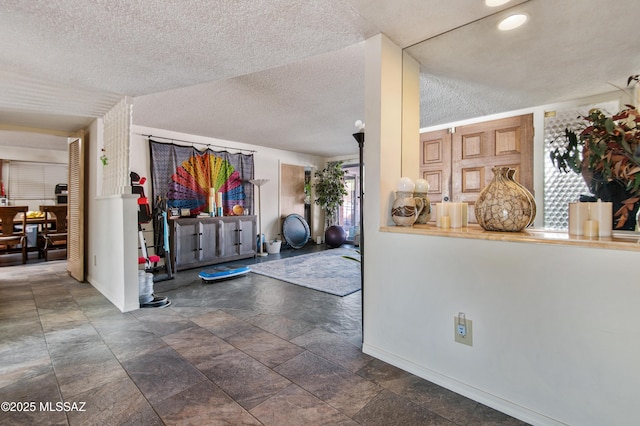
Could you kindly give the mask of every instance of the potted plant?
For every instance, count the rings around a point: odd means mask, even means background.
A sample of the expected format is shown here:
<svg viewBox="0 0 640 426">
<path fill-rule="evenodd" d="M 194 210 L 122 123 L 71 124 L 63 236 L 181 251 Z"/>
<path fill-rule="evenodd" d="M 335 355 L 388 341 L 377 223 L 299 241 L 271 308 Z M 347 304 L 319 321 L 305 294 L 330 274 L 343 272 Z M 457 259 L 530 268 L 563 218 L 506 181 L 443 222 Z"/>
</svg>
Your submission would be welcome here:
<svg viewBox="0 0 640 426">
<path fill-rule="evenodd" d="M 614 203 L 614 229 L 635 229 L 637 212 L 640 199 L 640 114 L 635 107 L 627 105 L 625 109 L 610 117 L 598 109 L 591 109 L 587 116 L 582 117 L 585 121 L 585 127 L 579 130 L 566 129 L 564 141 L 554 141 L 555 148 L 551 151 L 550 156 L 555 167 L 564 172 L 581 173 L 591 191 L 597 198 Z M 631 76 L 628 81 L 637 80 L 637 76 Z"/>
<path fill-rule="evenodd" d="M 342 161 L 330 162 L 325 168 L 314 173 L 315 181 L 314 185 L 316 197 L 315 204 L 319 205 L 325 212 L 325 241 L 330 245 L 337 246 L 341 245 L 346 237 L 344 230 L 340 227 L 336 226 L 338 209 L 343 203 L 343 198 L 347 193 L 344 181 L 344 176 L 346 172 L 342 167 Z M 342 241 L 337 244 L 340 235 L 343 235 Z M 340 228 L 341 232 L 335 228 Z"/>
</svg>

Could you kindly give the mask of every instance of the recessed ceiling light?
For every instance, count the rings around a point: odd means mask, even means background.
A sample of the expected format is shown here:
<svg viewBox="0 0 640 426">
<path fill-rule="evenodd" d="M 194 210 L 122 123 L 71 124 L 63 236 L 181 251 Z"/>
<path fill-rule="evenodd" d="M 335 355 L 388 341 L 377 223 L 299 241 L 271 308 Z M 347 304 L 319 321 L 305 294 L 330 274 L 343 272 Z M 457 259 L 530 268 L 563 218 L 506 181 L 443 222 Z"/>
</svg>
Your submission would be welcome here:
<svg viewBox="0 0 640 426">
<path fill-rule="evenodd" d="M 528 21 L 528 16 L 525 14 L 515 14 L 507 17 L 500 21 L 498 25 L 498 28 L 503 31 L 507 31 L 512 30 L 519 27 Z"/>
<path fill-rule="evenodd" d="M 489 7 L 495 7 L 500 6 L 509 2 L 511 0 L 485 0 L 485 4 Z"/>
</svg>

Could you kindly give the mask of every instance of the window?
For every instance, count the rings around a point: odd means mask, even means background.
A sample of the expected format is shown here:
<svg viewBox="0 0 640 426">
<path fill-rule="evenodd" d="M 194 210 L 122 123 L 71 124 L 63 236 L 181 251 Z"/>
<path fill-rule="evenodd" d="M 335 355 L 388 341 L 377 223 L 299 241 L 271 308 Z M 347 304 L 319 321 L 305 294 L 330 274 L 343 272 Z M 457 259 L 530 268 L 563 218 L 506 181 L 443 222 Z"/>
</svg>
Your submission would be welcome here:
<svg viewBox="0 0 640 426">
<path fill-rule="evenodd" d="M 343 203 L 339 210 L 339 223 L 345 230 L 347 234 L 347 242 L 353 242 L 355 237 L 359 232 L 360 220 L 359 211 L 360 206 L 359 195 L 359 165 L 343 165 L 343 170 L 346 170 L 345 179 L 345 186 L 347 193 L 343 198 Z"/>
<path fill-rule="evenodd" d="M 25 204 L 29 205 L 30 210 L 37 210 L 39 204 L 55 204 L 55 188 L 56 184 L 67 183 L 68 179 L 68 168 L 66 164 L 41 163 L 17 161 L 10 161 L 8 164 L 8 197 L 13 205 Z"/>
</svg>

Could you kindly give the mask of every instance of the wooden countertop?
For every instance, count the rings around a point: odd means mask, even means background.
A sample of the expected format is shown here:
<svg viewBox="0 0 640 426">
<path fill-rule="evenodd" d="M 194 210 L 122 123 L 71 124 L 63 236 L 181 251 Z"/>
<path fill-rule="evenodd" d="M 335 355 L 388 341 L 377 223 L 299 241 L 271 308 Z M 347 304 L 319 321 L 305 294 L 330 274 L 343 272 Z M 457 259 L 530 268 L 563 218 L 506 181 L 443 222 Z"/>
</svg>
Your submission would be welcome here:
<svg viewBox="0 0 640 426">
<path fill-rule="evenodd" d="M 446 229 L 438 228 L 434 225 L 417 224 L 410 227 L 396 226 L 382 226 L 379 231 L 383 232 L 459 238 L 541 244 L 549 244 L 619 250 L 640 251 L 640 233 L 635 233 L 628 231 L 613 231 L 613 237 L 589 238 L 580 236 L 570 235 L 565 231 L 557 231 L 529 228 L 520 232 L 500 232 L 486 231 L 478 225 L 471 225 L 467 227 L 454 229 Z"/>
</svg>

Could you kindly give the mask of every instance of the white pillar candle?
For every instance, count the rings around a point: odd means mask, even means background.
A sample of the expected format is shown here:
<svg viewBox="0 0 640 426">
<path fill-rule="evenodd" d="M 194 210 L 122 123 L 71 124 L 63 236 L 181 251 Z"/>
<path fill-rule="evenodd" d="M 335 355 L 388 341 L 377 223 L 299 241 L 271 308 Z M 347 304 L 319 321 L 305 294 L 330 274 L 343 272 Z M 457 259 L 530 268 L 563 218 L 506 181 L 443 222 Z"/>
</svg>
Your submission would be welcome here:
<svg viewBox="0 0 640 426">
<path fill-rule="evenodd" d="M 443 202 L 436 204 L 436 226 L 438 227 L 442 227 L 442 217 L 444 216 L 448 216 L 449 214 L 449 207 L 448 207 L 450 203 L 441 203 Z"/>
<path fill-rule="evenodd" d="M 449 229 L 451 226 L 451 216 L 447 215 L 443 215 L 440 220 L 442 229 Z"/>
<path fill-rule="evenodd" d="M 449 210 L 449 214 L 451 217 L 451 228 L 461 228 L 463 225 L 463 211 L 462 203 L 450 203 Z"/>
<path fill-rule="evenodd" d="M 588 203 L 575 202 L 573 203 L 569 203 L 569 234 L 574 235 L 580 236 L 584 234 L 584 221 L 590 219 L 589 214 L 589 208 Z"/>
<path fill-rule="evenodd" d="M 448 203 L 448 213 L 451 218 L 451 228 L 460 228 L 468 226 L 468 203 L 457 202 L 455 203 Z"/>
<path fill-rule="evenodd" d="M 464 227 L 468 227 L 468 203 L 465 202 L 460 204 L 462 204 L 462 216 L 463 214 L 462 221 L 462 226 Z"/>
<path fill-rule="evenodd" d="M 599 221 L 599 237 L 612 237 L 613 207 L 613 202 L 605 202 L 599 201 L 596 203 L 591 203 L 591 219 Z"/>
<path fill-rule="evenodd" d="M 584 223 L 584 228 L 583 233 L 585 237 L 594 238 L 599 236 L 599 224 L 597 220 L 585 220 Z"/>
<path fill-rule="evenodd" d="M 214 217 L 216 208 L 215 201 L 215 188 L 209 188 L 208 203 L 208 211 L 212 217 L 213 215 Z"/>
</svg>

